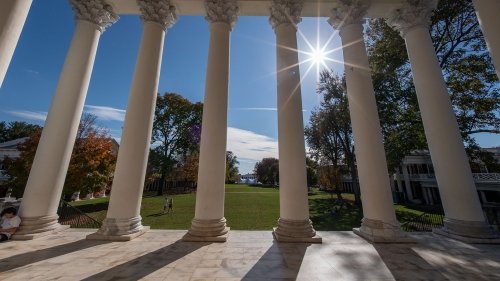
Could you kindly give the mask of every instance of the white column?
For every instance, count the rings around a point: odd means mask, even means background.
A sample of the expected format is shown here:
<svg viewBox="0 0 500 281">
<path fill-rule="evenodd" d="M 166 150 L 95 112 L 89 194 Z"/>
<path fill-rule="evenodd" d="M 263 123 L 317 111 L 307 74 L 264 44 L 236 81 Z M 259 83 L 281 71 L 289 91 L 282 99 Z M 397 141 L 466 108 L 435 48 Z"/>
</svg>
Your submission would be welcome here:
<svg viewBox="0 0 500 281">
<path fill-rule="evenodd" d="M 391 189 L 393 191 L 398 191 L 396 188 L 395 190 L 394 174 L 389 174 L 388 178 L 389 177 L 390 190 Z"/>
<path fill-rule="evenodd" d="M 32 1 L 33 0 L 1 0 L 0 3 L 0 87 L 1 87 L 11 60 L 16 47 L 28 14 Z"/>
<path fill-rule="evenodd" d="M 363 210 L 363 216 L 361 228 L 352 230 L 357 234 L 372 242 L 400 242 L 408 239 L 404 232 L 400 229 L 395 213 L 388 175 L 387 164 L 372 81 L 369 63 L 364 41 L 362 21 L 371 2 L 366 0 L 350 1 L 339 2 L 338 8 L 333 8 L 329 22 L 335 29 L 339 29 L 342 42 L 349 107 L 353 133 Z"/>
<path fill-rule="evenodd" d="M 168 0 L 155 1 L 139 0 L 137 2 L 142 13 L 141 18 L 143 22 L 143 32 L 135 68 L 118 156 L 107 215 L 100 230 L 96 233 L 89 235 L 86 239 L 109 240 L 130 240 L 144 233 L 145 229 L 141 222 L 140 210 L 151 138 L 163 49 L 165 35 L 167 28 L 172 26 L 176 19 L 175 9 Z"/>
<path fill-rule="evenodd" d="M 408 171 L 408 166 L 404 164 L 402 166 L 403 172 L 403 176 L 405 183 L 405 189 L 407 194 L 408 200 L 412 202 L 414 201 L 413 194 L 411 186 L 411 182 L 410 177 Z"/>
<path fill-rule="evenodd" d="M 480 193 L 481 199 L 483 204 L 487 204 L 488 202 L 485 192 L 486 191 L 481 190 Z"/>
<path fill-rule="evenodd" d="M 496 236 L 486 221 L 481 207 L 463 143 L 445 83 L 428 29 L 432 10 L 435 6 L 432 1 L 412 2 L 408 1 L 401 9 L 395 11 L 389 22 L 402 34 L 405 40 L 418 100 L 427 140 L 445 213 L 445 227 L 437 232 L 464 240 L 464 237 L 481 239 L 492 238 Z"/>
<path fill-rule="evenodd" d="M 57 210 L 63 187 L 87 92 L 99 39 L 105 28 L 115 22 L 117 18 L 109 6 L 98 0 L 77 0 L 72 2 L 76 15 L 76 29 L 69 49 L 66 58 L 46 121 L 23 196 L 20 213 L 22 220 L 20 230 L 15 234 L 15 239 L 32 239 L 62 228 L 58 223 Z"/>
<path fill-rule="evenodd" d="M 230 50 L 230 36 L 231 30 L 237 19 L 238 8 L 235 1 L 229 0 L 210 0 L 204 2 L 207 14 L 206 18 L 210 26 L 210 36 L 204 104 L 203 110 L 199 165 L 195 215 L 188 233 L 184 236 L 183 241 L 203 241 L 222 242 L 226 241 L 229 229 L 226 225 L 224 214 L 225 171 L 226 147 L 229 74 Z"/>
<path fill-rule="evenodd" d="M 321 243 L 321 238 L 316 233 L 309 218 L 308 191 L 306 173 L 306 161 L 300 79 L 300 73 L 298 64 L 297 39 L 296 35 L 297 25 L 301 20 L 300 15 L 302 8 L 302 1 L 286 0 L 288 1 L 273 1 L 271 7 L 271 15 L 269 20 L 276 34 L 277 84 L 277 96 L 279 151 L 280 217 L 278 221 L 278 226 L 274 231 L 275 238 L 280 242 L 312 242 Z"/>
<path fill-rule="evenodd" d="M 401 174 L 400 172 L 400 168 L 399 166 L 395 175 L 396 176 L 396 180 L 398 188 L 398 191 L 403 192 L 404 190 L 402 184 Z"/>
<path fill-rule="evenodd" d="M 491 56 L 494 65 L 496 69 L 497 76 L 500 78 L 500 33 L 498 30 L 500 26 L 500 1 L 496 0 L 473 0 L 473 2 L 476 12 L 477 17 Z"/>
</svg>

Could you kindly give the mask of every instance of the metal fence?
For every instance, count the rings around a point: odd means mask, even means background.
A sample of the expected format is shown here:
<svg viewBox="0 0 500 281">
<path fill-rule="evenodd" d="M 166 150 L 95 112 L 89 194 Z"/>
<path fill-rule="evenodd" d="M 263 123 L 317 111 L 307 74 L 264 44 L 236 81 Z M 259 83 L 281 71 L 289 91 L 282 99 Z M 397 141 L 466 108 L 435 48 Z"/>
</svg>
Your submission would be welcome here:
<svg viewBox="0 0 500 281">
<path fill-rule="evenodd" d="M 405 222 L 401 226 L 404 231 L 411 232 L 431 232 L 433 229 L 443 227 L 444 214 L 424 213 L 412 220 Z"/>
<path fill-rule="evenodd" d="M 101 228 L 101 223 L 78 209 L 72 206 L 67 202 L 61 199 L 57 213 L 59 217 L 59 223 L 63 225 L 69 225 L 73 228 Z"/>
</svg>

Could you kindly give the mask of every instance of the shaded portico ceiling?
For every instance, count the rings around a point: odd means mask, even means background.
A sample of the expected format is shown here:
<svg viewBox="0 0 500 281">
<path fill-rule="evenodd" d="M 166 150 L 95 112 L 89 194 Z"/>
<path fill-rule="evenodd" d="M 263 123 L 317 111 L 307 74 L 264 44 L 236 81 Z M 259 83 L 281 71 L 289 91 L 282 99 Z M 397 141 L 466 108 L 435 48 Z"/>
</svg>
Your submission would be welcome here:
<svg viewBox="0 0 500 281">
<path fill-rule="evenodd" d="M 326 17 L 330 16 L 330 10 L 338 5 L 339 0 L 304 0 L 304 4 L 302 12 L 302 17 Z M 269 16 L 269 10 L 272 0 L 238 0 L 238 4 L 240 11 L 239 16 Z M 372 18 L 388 17 L 393 10 L 401 7 L 404 0 L 372 0 L 371 6 L 367 13 L 367 17 Z M 178 15 L 205 16 L 204 0 L 173 0 L 172 2 L 176 7 Z M 139 9 L 135 0 L 107 0 L 118 14 L 139 14 Z"/>
</svg>

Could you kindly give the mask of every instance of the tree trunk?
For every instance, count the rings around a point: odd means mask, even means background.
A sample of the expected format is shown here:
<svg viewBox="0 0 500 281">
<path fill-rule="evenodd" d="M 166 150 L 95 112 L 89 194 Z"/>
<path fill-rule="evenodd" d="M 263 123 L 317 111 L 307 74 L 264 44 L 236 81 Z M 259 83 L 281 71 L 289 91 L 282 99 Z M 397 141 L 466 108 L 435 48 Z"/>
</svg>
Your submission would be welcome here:
<svg viewBox="0 0 500 281">
<path fill-rule="evenodd" d="M 157 192 L 157 196 L 161 196 L 163 195 L 163 191 L 165 184 L 166 180 L 165 182 L 165 175 L 162 173 L 160 180 L 160 184 Z"/>
<path fill-rule="evenodd" d="M 355 199 L 355 205 L 361 208 L 362 206 L 360 191 L 358 180 L 357 170 L 356 166 L 354 162 L 353 155 L 349 155 L 349 167 L 351 171 L 351 177 L 353 186 L 353 190 Z"/>
</svg>

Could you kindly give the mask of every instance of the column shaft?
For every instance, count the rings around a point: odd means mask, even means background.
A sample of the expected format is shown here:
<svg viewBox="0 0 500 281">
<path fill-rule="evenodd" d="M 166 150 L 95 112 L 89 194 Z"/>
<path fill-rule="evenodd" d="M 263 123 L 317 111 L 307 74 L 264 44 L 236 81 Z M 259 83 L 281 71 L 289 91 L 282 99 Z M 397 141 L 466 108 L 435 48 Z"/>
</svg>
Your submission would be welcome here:
<svg viewBox="0 0 500 281">
<path fill-rule="evenodd" d="M 18 239 L 23 235 L 29 240 L 28 234 L 48 231 L 61 227 L 57 222 L 57 210 L 81 116 L 94 62 L 99 39 L 101 33 L 95 24 L 86 21 L 78 20 L 74 36 L 70 46 L 47 118 L 34 160 L 24 194 L 20 212 L 23 219 L 20 230 L 17 234 Z"/>
<path fill-rule="evenodd" d="M 402 182 L 401 175 L 399 169 L 398 167 L 398 169 L 395 175 L 396 175 L 396 179 L 398 190 L 398 191 L 403 192 L 404 192 L 404 188 L 402 186 Z"/>
<path fill-rule="evenodd" d="M 210 241 L 221 242 L 225 241 L 228 231 L 224 214 L 225 168 L 226 152 L 228 95 L 230 48 L 230 38 L 231 26 L 225 22 L 211 22 L 210 27 L 210 37 L 203 114 L 197 191 L 195 215 L 190 230 L 183 240 L 190 241 Z"/>
<path fill-rule="evenodd" d="M 299 64 L 297 46 L 296 27 L 290 23 L 281 23 L 275 27 L 276 38 L 277 80 L 278 139 L 279 143 L 280 216 L 277 227 L 274 232 L 275 238 L 281 242 L 309 242 L 322 243 L 321 238 L 316 233 L 309 218 L 308 191 L 306 173 L 304 133 Z"/>
<path fill-rule="evenodd" d="M 229 79 L 230 26 L 225 23 L 212 23 L 210 26 L 210 38 L 208 63 L 206 75 L 206 83 L 203 116 L 203 125 L 201 137 L 199 168 L 197 195 L 201 200 L 197 200 L 195 217 L 204 220 L 220 219 L 224 217 L 224 193 L 227 128 L 228 87 Z"/>
<path fill-rule="evenodd" d="M 460 133 L 437 58 L 433 46 L 428 29 L 422 26 L 409 31 L 405 37 L 420 109 L 429 148 L 434 166 L 436 177 L 440 187 L 444 207 L 447 211 L 447 216 L 451 218 L 478 221 L 484 220 L 476 192 L 474 183 Z M 464 206 L 471 206 L 465 209 Z"/>
<path fill-rule="evenodd" d="M 356 156 L 363 207 L 363 219 L 361 228 L 354 232 L 374 242 L 397 241 L 405 237 L 401 231 L 395 213 L 389 181 L 384 147 L 375 97 L 363 34 L 363 27 L 361 23 L 354 23 L 342 27 L 340 31 L 343 46 L 343 51 L 348 100 L 354 140 L 356 151 Z"/>
<path fill-rule="evenodd" d="M 0 3 L 0 87 L 1 87 L 11 60 L 19 39 L 33 0 L 2 0 Z"/>
<path fill-rule="evenodd" d="M 473 2 L 476 12 L 477 17 L 491 56 L 496 70 L 497 75 L 500 79 L 500 32 L 497 31 L 500 26 L 500 19 L 499 15 L 500 9 L 500 1 L 496 0 L 473 0 Z"/>
<path fill-rule="evenodd" d="M 428 29 L 424 26 L 418 26 L 411 29 L 405 34 L 405 38 L 418 100 L 425 131 L 445 214 L 445 227 L 450 233 L 472 237 L 483 238 L 492 238 L 494 235 L 486 222 L 483 214 L 457 122 L 454 114 L 445 83 L 432 42 Z"/>
<path fill-rule="evenodd" d="M 408 201 L 413 202 L 414 198 L 413 199 L 413 194 L 411 186 L 411 182 L 410 177 L 408 171 L 408 166 L 403 164 L 402 166 L 403 172 L 403 176 L 405 183 L 405 189 L 408 197 Z"/>
<path fill-rule="evenodd" d="M 305 150 L 301 93 L 300 80 L 300 74 L 298 60 L 296 30 L 294 26 L 290 24 L 282 24 L 276 28 L 277 76 L 277 91 L 278 99 L 277 103 L 278 117 L 279 156 L 280 162 L 279 168 L 280 192 L 280 218 L 290 220 L 309 220 L 309 214 L 307 180 L 306 175 Z"/>
<path fill-rule="evenodd" d="M 154 22 L 144 22 L 143 32 L 132 83 L 120 146 L 107 216 L 101 228 L 96 235 L 89 235 L 90 239 L 98 239 L 102 236 L 112 239 L 119 239 L 128 240 L 143 233 L 143 228 L 141 223 L 140 210 L 145 177 L 150 145 L 154 115 L 162 57 L 165 33 L 164 27 Z"/>
</svg>

